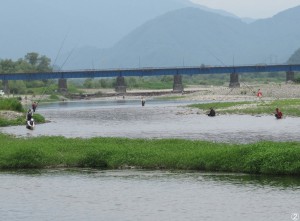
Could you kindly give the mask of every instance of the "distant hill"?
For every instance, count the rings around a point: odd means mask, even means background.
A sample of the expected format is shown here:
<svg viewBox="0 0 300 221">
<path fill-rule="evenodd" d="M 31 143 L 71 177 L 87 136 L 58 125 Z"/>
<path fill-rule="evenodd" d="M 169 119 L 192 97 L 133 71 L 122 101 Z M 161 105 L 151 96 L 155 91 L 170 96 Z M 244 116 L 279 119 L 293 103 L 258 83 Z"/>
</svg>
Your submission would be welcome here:
<svg viewBox="0 0 300 221">
<path fill-rule="evenodd" d="M 78 0 L 29 0 L 23 1 L 17 0 L 1 1 L 0 14 L 0 24 L 1 28 L 0 43 L 0 59 L 9 58 L 15 59 L 23 57 L 26 53 L 34 51 L 47 56 L 55 60 L 64 39 L 65 39 L 61 53 L 70 51 L 74 48 L 110 48 L 116 43 L 136 28 L 149 20 L 166 13 L 167 12 L 187 7 L 202 7 L 192 3 L 188 0 L 90 0 L 86 1 Z M 230 16 L 234 15 L 221 11 L 206 8 L 204 9 Z"/>
<path fill-rule="evenodd" d="M 291 56 L 287 62 L 289 64 L 300 64 L 300 48 L 294 52 L 292 56 Z"/>
<path fill-rule="evenodd" d="M 112 47 L 104 51 L 98 49 L 98 54 L 94 52 L 93 63 L 95 68 L 111 68 L 165 66 L 172 66 L 215 65 L 251 64 L 274 63 L 284 63 L 300 45 L 300 29 L 298 28 L 300 19 L 300 6 L 280 13 L 271 18 L 267 19 L 258 20 L 249 24 L 244 23 L 238 18 L 216 14 L 196 8 L 187 8 L 181 9 L 167 13 L 143 24 L 125 37 Z M 71 58 L 65 68 L 90 68 L 85 63 L 80 61 L 87 60 L 87 56 L 80 58 L 81 50 L 78 50 L 76 54 L 77 63 L 74 63 Z M 87 50 L 84 55 L 88 55 Z"/>
<path fill-rule="evenodd" d="M 25 1 L 12 0 L 1 2 L 0 13 L 1 36 L 0 37 L 0 58 L 18 58 L 24 56 L 27 52 L 34 51 L 47 55 L 54 58 L 57 54 L 63 39 L 67 37 L 64 46 L 64 50 L 70 50 L 75 47 L 93 46 L 100 48 L 105 48 L 110 47 L 138 26 L 151 19 L 170 11 L 189 6 L 191 3 L 187 0 L 108 0 L 90 0 L 86 1 L 78 0 L 27 0 Z"/>
</svg>

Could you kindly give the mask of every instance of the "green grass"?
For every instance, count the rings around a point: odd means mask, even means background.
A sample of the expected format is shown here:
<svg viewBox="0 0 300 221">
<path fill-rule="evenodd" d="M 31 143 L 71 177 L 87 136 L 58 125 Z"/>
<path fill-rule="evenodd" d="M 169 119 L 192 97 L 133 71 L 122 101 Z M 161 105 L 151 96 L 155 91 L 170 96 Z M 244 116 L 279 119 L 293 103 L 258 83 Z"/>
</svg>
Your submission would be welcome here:
<svg viewBox="0 0 300 221">
<path fill-rule="evenodd" d="M 26 121 L 26 113 L 23 114 L 23 115 L 14 119 L 7 119 L 0 117 L 0 127 L 13 126 L 21 125 L 25 125 Z M 44 117 L 42 115 L 35 113 L 33 116 L 35 123 L 45 123 L 46 121 Z"/>
<path fill-rule="evenodd" d="M 14 98 L 0 98 L 0 110 L 10 110 L 12 111 L 23 112 L 24 110 L 22 106 L 22 105 L 18 99 Z"/>
<path fill-rule="evenodd" d="M 14 119 L 11 120 L 0 117 L 0 127 L 13 126 L 20 125 L 24 124 L 25 126 L 25 116 L 20 116 L 22 117 L 16 117 L 18 118 Z"/>
<path fill-rule="evenodd" d="M 18 99 L 14 98 L 0 98 L 0 110 L 13 111 L 20 112 L 24 114 L 21 116 L 19 116 L 14 119 L 8 119 L 1 117 L 0 118 L 0 127 L 11 126 L 21 125 L 25 125 L 26 120 L 26 111 L 23 107 L 21 103 Z M 44 123 L 46 122 L 45 119 L 42 115 L 35 113 L 33 117 L 36 123 Z"/>
<path fill-rule="evenodd" d="M 253 115 L 258 114 L 273 114 L 276 108 L 278 108 L 283 112 L 284 116 L 293 116 L 300 117 L 300 99 L 281 99 L 283 100 L 266 101 L 244 102 L 224 102 L 204 104 L 197 104 L 189 105 L 189 107 L 198 108 L 204 110 L 208 110 L 212 106 L 218 113 L 229 114 L 249 114 Z M 242 104 L 245 108 L 239 108 Z"/>
<path fill-rule="evenodd" d="M 154 140 L 142 139 L 102 138 L 83 139 L 75 138 L 51 137 L 27 138 L 16 138 L 6 135 L 0 134 L 0 169 L 18 169 L 68 167 L 83 167 L 116 169 L 131 166 L 146 169 L 162 169 L 237 172 L 256 174 L 300 175 L 300 143 L 296 142 L 285 142 L 281 143 L 271 142 L 262 142 L 251 144 L 228 144 L 198 141 L 171 139 Z"/>
</svg>

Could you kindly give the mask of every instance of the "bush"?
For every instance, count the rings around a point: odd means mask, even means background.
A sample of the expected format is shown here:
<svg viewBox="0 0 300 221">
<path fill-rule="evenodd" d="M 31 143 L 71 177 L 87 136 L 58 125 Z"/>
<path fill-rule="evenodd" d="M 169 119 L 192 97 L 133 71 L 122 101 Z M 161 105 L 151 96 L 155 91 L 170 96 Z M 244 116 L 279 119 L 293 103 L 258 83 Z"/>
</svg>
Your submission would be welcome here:
<svg viewBox="0 0 300 221">
<path fill-rule="evenodd" d="M 22 105 L 20 101 L 16 98 L 0 98 L 0 110 L 10 110 L 14 111 L 23 112 L 24 110 Z"/>
</svg>

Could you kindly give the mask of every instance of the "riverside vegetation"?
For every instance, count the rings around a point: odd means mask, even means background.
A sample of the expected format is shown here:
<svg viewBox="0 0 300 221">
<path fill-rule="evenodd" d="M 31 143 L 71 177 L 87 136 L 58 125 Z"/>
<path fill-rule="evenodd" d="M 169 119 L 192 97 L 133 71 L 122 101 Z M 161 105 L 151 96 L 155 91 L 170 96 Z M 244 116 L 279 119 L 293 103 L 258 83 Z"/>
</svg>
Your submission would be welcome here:
<svg viewBox="0 0 300 221">
<path fill-rule="evenodd" d="M 300 142 L 261 142 L 249 144 L 229 144 L 187 140 L 171 139 L 150 140 L 146 139 L 104 138 L 96 138 L 86 139 L 57 137 L 17 138 L 7 135 L 0 134 L 0 169 L 7 169 L 47 168 L 66 167 L 81 167 L 114 169 L 119 168 L 131 168 L 185 170 L 215 171 L 230 172 L 241 172 L 255 174 L 296 175 L 300 175 Z"/>
<path fill-rule="evenodd" d="M 6 126 L 21 125 L 25 125 L 26 114 L 26 110 L 23 107 L 20 101 L 16 98 L 0 98 L 0 123 L 0 127 Z M 34 119 L 36 123 L 44 123 L 45 119 L 42 115 L 35 113 L 34 115 Z M 4 117 L 1 113 L 2 111 L 6 112 L 10 112 L 8 117 Z"/>
</svg>

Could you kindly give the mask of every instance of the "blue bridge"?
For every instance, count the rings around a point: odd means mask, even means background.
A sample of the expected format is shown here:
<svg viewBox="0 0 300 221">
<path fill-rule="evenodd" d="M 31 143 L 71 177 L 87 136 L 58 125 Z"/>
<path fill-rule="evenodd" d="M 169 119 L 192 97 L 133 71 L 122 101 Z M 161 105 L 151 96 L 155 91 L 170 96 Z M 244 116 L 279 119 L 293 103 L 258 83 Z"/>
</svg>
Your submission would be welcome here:
<svg viewBox="0 0 300 221">
<path fill-rule="evenodd" d="M 6 90 L 8 80 L 32 80 L 55 79 L 59 79 L 59 88 L 63 90 L 67 89 L 66 79 L 71 78 L 100 78 L 117 77 L 116 92 L 126 92 L 124 77 L 131 76 L 149 76 L 172 75 L 174 76 L 174 80 L 173 91 L 182 91 L 183 89 L 181 76 L 184 75 L 213 74 L 230 74 L 230 87 L 239 87 L 239 74 L 271 72 L 285 72 L 287 81 L 294 81 L 294 72 L 300 71 L 300 64 L 295 64 L 293 65 L 259 65 L 237 66 L 209 66 L 187 67 L 154 68 L 123 69 L 89 70 L 63 71 L 46 72 L 26 73 L 18 73 L 0 74 L 0 77 Z"/>
</svg>

